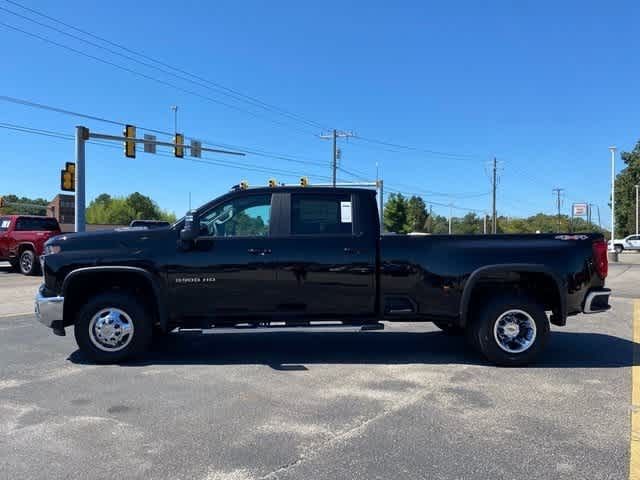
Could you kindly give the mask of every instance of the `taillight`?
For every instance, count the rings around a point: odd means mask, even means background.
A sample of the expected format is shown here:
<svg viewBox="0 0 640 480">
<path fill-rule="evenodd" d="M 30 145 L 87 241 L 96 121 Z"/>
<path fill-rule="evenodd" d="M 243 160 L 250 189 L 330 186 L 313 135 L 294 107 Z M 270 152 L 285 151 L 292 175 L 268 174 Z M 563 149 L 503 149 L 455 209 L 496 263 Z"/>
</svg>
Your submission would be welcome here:
<svg viewBox="0 0 640 480">
<path fill-rule="evenodd" d="M 598 240 L 593 242 L 592 246 L 593 256 L 594 263 L 596 271 L 601 278 L 604 279 L 608 276 L 608 271 L 607 244 L 604 240 Z"/>
</svg>

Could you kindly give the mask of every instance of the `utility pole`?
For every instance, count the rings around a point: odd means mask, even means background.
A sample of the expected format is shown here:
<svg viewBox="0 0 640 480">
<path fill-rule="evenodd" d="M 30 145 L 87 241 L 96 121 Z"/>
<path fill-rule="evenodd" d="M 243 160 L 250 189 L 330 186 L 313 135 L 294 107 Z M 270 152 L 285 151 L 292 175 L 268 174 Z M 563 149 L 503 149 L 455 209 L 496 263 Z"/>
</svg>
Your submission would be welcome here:
<svg viewBox="0 0 640 480">
<path fill-rule="evenodd" d="M 333 128 L 331 134 L 325 135 L 320 135 L 320 139 L 328 139 L 332 140 L 332 184 L 335 188 L 336 185 L 337 169 L 338 152 L 337 141 L 338 138 L 345 138 L 356 137 L 352 132 L 339 131 Z"/>
<path fill-rule="evenodd" d="M 449 212 L 448 232 L 449 236 L 450 235 L 452 234 L 452 214 L 453 204 L 449 204 L 450 209 Z"/>
<path fill-rule="evenodd" d="M 561 196 L 564 190 L 563 188 L 553 188 L 552 192 L 557 195 L 557 206 L 558 228 L 558 232 L 562 231 L 561 230 Z"/>
<path fill-rule="evenodd" d="M 487 215 L 485 212 L 483 215 L 484 219 L 483 232 L 486 236 L 487 233 Z"/>
<path fill-rule="evenodd" d="M 617 148 L 615 146 L 611 146 L 609 149 L 611 153 L 611 242 L 610 244 L 612 249 L 614 249 L 615 229 L 615 153 Z"/>
<path fill-rule="evenodd" d="M 495 157 L 493 159 L 492 186 L 492 233 L 495 234 L 497 233 L 497 224 L 496 203 L 496 197 L 497 175 L 497 161 Z"/>
<path fill-rule="evenodd" d="M 638 188 L 640 185 L 636 185 L 636 236 L 638 233 Z"/>
</svg>

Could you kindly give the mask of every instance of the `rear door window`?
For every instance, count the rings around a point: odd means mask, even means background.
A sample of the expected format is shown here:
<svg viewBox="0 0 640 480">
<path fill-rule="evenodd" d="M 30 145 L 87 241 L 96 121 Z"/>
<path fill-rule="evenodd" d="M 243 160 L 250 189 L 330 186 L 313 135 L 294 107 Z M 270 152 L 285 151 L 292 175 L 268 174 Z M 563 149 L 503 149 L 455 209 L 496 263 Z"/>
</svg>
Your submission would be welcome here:
<svg viewBox="0 0 640 480">
<path fill-rule="evenodd" d="M 39 218 L 29 217 L 22 217 L 17 219 L 16 224 L 16 231 L 55 231 L 59 229 L 58 221 L 54 218 L 46 217 Z"/>
<path fill-rule="evenodd" d="M 324 194 L 320 195 L 310 194 L 293 194 L 291 198 L 291 235 L 348 235 L 352 234 L 353 226 L 351 196 L 347 194 Z"/>
</svg>

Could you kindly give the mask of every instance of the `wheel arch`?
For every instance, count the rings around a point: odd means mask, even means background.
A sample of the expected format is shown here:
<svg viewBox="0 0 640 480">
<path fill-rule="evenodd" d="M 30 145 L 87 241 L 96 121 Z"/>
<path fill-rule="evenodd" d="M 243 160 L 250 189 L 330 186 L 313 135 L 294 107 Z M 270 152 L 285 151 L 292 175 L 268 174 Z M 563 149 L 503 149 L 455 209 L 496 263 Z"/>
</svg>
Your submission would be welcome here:
<svg viewBox="0 0 640 480">
<path fill-rule="evenodd" d="M 563 294 L 562 281 L 559 276 L 545 265 L 535 264 L 495 264 L 481 267 L 471 273 L 464 285 L 460 306 L 460 325 L 465 326 L 469 319 L 470 309 L 474 300 L 474 293 L 478 292 L 479 287 L 488 279 L 513 285 L 520 285 L 521 281 L 509 279 L 510 274 L 520 279 L 532 279 L 536 277 L 538 281 L 545 281 L 545 288 L 549 288 L 553 296 L 549 301 L 553 313 L 551 322 L 560 326 L 565 325 L 567 314 L 566 298 Z"/>
<path fill-rule="evenodd" d="M 128 290 L 134 290 L 139 289 L 152 296 L 150 305 L 156 318 L 162 329 L 166 329 L 168 322 L 168 312 L 164 299 L 163 290 L 160 280 L 149 271 L 141 267 L 123 266 L 96 266 L 94 267 L 84 267 L 71 271 L 65 278 L 62 285 L 62 295 L 65 299 L 63 316 L 65 326 L 73 324 L 75 320 L 75 314 L 81 301 L 81 297 L 98 293 L 108 289 L 123 287 Z"/>
<path fill-rule="evenodd" d="M 34 255 L 36 252 L 36 247 L 34 243 L 32 242 L 27 241 L 23 241 L 17 244 L 15 250 L 17 258 L 21 255 L 24 250 L 29 249 L 34 251 Z"/>
</svg>

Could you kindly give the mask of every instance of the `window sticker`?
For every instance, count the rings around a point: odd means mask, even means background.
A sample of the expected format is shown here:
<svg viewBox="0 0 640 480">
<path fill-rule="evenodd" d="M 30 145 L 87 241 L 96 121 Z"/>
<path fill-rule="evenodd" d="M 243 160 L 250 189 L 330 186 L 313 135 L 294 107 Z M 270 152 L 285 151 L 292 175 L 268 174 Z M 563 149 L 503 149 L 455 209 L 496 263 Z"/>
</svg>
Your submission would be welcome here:
<svg viewBox="0 0 640 480">
<path fill-rule="evenodd" d="M 340 202 L 341 210 L 341 222 L 344 223 L 352 223 L 352 202 L 350 201 L 342 201 Z"/>
</svg>

